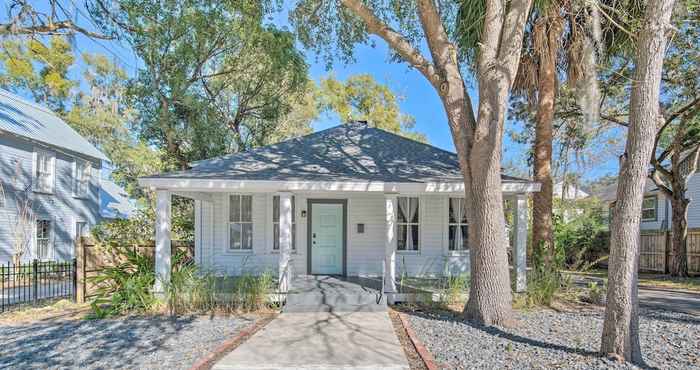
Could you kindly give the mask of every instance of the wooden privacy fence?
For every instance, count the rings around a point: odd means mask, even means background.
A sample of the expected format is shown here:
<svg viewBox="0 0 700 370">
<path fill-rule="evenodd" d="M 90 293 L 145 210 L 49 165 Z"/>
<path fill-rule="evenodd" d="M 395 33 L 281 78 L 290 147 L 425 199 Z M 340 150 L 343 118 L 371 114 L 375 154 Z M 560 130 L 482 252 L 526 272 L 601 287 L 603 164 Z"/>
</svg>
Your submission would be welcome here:
<svg viewBox="0 0 700 370">
<path fill-rule="evenodd" d="M 671 233 L 668 231 L 652 231 L 642 230 L 640 237 L 640 270 L 653 272 L 664 273 L 668 272 L 668 267 L 673 256 L 671 249 L 672 249 Z M 688 233 L 687 250 L 688 269 L 690 274 L 700 274 L 700 229 L 690 229 Z"/>
<path fill-rule="evenodd" d="M 98 286 L 90 279 L 100 274 L 101 271 L 108 267 L 112 267 L 124 261 L 125 256 L 120 253 L 118 249 L 99 245 L 93 239 L 82 237 L 76 245 L 76 281 L 76 301 L 82 303 L 95 295 Z M 185 241 L 172 241 L 171 254 L 174 256 L 181 251 L 185 253 L 188 259 L 194 258 L 194 243 Z M 131 249 L 142 255 L 146 256 L 154 261 L 155 253 L 155 242 L 152 241 L 146 244 L 135 245 L 126 247 Z"/>
</svg>

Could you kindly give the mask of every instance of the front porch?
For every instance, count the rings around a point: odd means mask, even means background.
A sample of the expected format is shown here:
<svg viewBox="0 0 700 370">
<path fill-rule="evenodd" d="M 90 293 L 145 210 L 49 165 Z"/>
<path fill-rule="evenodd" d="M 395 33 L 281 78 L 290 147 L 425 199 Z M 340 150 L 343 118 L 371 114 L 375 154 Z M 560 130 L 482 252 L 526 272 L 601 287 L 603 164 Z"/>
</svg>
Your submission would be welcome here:
<svg viewBox="0 0 700 370">
<path fill-rule="evenodd" d="M 411 193 L 391 192 L 310 191 L 306 189 L 273 192 L 235 191 L 184 191 L 172 189 L 157 189 L 156 194 L 156 270 L 159 278 L 156 289 L 162 289 L 161 282 L 169 280 L 170 262 L 170 209 L 173 196 L 184 196 L 195 200 L 195 261 L 203 270 L 225 275 L 257 274 L 267 272 L 276 276 L 281 294 L 295 289 L 293 278 L 313 274 L 342 276 L 394 298 L 405 301 L 404 290 L 396 286 L 402 276 L 438 277 L 444 274 L 469 274 L 469 248 L 454 250 L 448 215 L 451 201 L 462 197 L 458 191 Z M 503 195 L 508 200 L 513 222 L 510 229 L 513 266 L 518 291 L 525 290 L 526 276 L 525 253 L 528 222 L 527 207 L 527 194 L 510 192 Z M 407 237 L 397 235 L 405 221 L 407 211 L 399 206 L 399 198 L 418 199 L 414 210 L 418 237 L 413 241 L 417 249 L 407 250 Z M 241 212 L 249 215 L 250 232 L 239 237 L 230 221 L 232 205 L 240 198 L 231 198 L 239 194 L 249 195 L 249 204 Z M 325 266 L 316 258 L 321 235 L 315 224 L 331 224 L 329 235 L 332 244 L 339 246 L 338 252 L 327 259 L 336 261 Z M 320 220 L 314 216 L 318 204 L 338 204 L 338 223 L 334 227 L 326 215 Z M 235 245 L 232 239 L 244 237 L 250 239 Z"/>
</svg>

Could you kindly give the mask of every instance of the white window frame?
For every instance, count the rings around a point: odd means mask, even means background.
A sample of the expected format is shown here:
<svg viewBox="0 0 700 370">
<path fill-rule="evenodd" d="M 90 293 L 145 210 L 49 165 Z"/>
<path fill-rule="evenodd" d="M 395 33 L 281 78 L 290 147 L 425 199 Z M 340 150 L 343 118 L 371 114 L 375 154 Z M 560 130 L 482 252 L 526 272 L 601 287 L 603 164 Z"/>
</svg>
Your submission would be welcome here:
<svg viewBox="0 0 700 370">
<path fill-rule="evenodd" d="M 76 218 L 78 219 L 74 219 L 73 225 L 74 241 L 77 242 L 79 237 L 83 236 L 87 236 L 89 233 L 89 225 L 85 220 L 81 218 Z M 83 235 L 79 235 L 77 231 L 77 227 L 80 223 L 84 224 Z"/>
<path fill-rule="evenodd" d="M 86 198 L 89 194 L 90 185 L 92 178 L 92 164 L 90 161 L 79 159 L 74 159 L 73 164 L 73 196 L 77 198 Z M 85 180 L 80 176 L 79 165 L 83 165 L 82 171 L 82 175 L 86 176 Z"/>
<path fill-rule="evenodd" d="M 654 222 L 658 221 L 658 196 L 656 195 L 646 195 L 648 196 L 644 196 L 642 206 L 641 214 L 642 218 L 642 222 Z M 654 217 L 652 218 L 644 218 L 644 211 L 647 210 L 651 210 L 653 209 L 654 211 Z M 650 207 L 644 208 L 644 202 L 649 199 L 653 199 L 654 203 L 653 207 Z"/>
<path fill-rule="evenodd" d="M 446 206 L 444 210 L 445 214 L 445 226 L 446 224 L 445 233 L 445 250 L 448 255 L 452 255 L 456 256 L 468 254 L 470 253 L 470 246 L 468 245 L 466 249 L 460 249 L 450 250 L 449 230 L 451 226 L 458 226 L 456 227 L 467 226 L 469 229 L 469 220 L 465 223 L 460 222 L 461 220 L 455 223 L 454 222 L 450 222 L 450 218 L 449 214 L 450 210 L 450 204 L 452 199 L 459 199 L 465 202 L 465 197 L 447 197 Z"/>
<path fill-rule="evenodd" d="M 396 249 L 397 253 L 406 254 L 419 254 L 422 248 L 423 241 L 422 240 L 422 232 L 421 221 L 423 217 L 421 199 L 418 195 L 406 195 L 397 196 L 396 205 L 396 224 L 395 228 L 396 238 Z M 407 198 L 409 203 L 409 210 L 410 208 L 410 202 L 413 200 L 417 201 L 418 205 L 417 213 L 418 217 L 418 222 L 400 222 L 398 216 L 400 207 L 399 203 L 402 198 Z M 413 241 L 417 244 L 417 249 L 399 249 L 399 234 L 400 226 L 407 226 L 407 233 L 410 232 L 409 226 L 418 226 L 418 234 L 417 239 Z"/>
<path fill-rule="evenodd" d="M 51 218 L 44 217 L 40 217 L 35 219 L 33 227 L 33 254 L 36 259 L 42 261 L 47 261 L 52 259 L 54 252 L 54 243 L 55 225 L 55 221 Z M 46 255 L 44 259 L 39 256 L 39 246 L 38 223 L 40 222 L 49 222 L 48 236 L 47 240 Z"/>
<path fill-rule="evenodd" d="M 270 199 L 271 209 L 271 223 L 272 221 L 271 238 L 272 243 L 271 245 L 271 249 L 273 253 L 279 253 L 279 232 L 276 239 L 275 237 L 275 229 L 279 227 L 279 218 L 275 219 L 275 199 L 278 199 L 278 208 L 279 206 L 279 195 L 273 195 Z M 297 248 L 297 241 L 298 237 L 297 228 L 296 203 L 296 196 L 292 194 L 291 198 L 292 204 L 292 247 L 291 252 L 296 254 Z"/>
<path fill-rule="evenodd" d="M 35 148 L 33 154 L 32 179 L 32 185 L 34 192 L 41 193 L 49 194 L 53 194 L 55 189 L 56 171 L 56 158 L 55 153 L 46 150 L 40 149 Z M 38 172 L 39 166 L 39 160 L 40 156 L 45 156 L 49 158 L 48 166 L 50 171 L 50 177 L 47 182 L 49 184 L 48 189 L 43 188 L 39 186 L 40 181 L 39 180 Z"/>
<path fill-rule="evenodd" d="M 233 254 L 248 254 L 253 253 L 254 245 L 255 226 L 254 223 L 254 198 L 252 194 L 242 193 L 227 193 L 226 221 L 227 238 L 226 247 L 226 252 Z M 230 198 L 234 196 L 245 197 L 251 197 L 251 221 L 231 221 L 231 212 L 232 202 Z M 252 239 L 250 248 L 243 249 L 241 240 L 241 249 L 234 249 L 231 240 L 231 226 L 234 224 L 251 224 L 251 233 Z M 238 211 L 242 214 L 242 212 Z"/>
</svg>

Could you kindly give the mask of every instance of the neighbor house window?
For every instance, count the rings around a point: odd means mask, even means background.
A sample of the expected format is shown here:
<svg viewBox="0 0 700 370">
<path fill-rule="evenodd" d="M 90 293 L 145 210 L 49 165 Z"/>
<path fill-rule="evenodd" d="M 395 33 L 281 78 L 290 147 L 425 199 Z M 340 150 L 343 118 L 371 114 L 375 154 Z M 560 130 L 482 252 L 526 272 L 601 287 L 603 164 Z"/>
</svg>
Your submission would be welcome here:
<svg viewBox="0 0 700 370">
<path fill-rule="evenodd" d="M 448 247 L 450 251 L 462 251 L 468 249 L 468 223 L 466 213 L 466 204 L 464 198 L 449 198 L 448 223 L 448 238 L 449 242 Z"/>
<path fill-rule="evenodd" d="M 74 196 L 79 197 L 85 197 L 88 193 L 91 174 L 91 165 L 89 161 L 75 160 L 74 177 L 74 181 L 73 190 Z"/>
<path fill-rule="evenodd" d="M 657 196 L 648 196 L 644 197 L 642 207 L 642 221 L 657 221 Z"/>
<path fill-rule="evenodd" d="M 273 250 L 279 250 L 280 246 L 279 242 L 280 230 L 280 196 L 273 196 Z M 295 250 L 296 248 L 296 228 L 295 205 L 295 197 L 293 196 L 291 197 L 292 209 L 292 227 L 291 231 L 292 235 L 292 249 Z"/>
<path fill-rule="evenodd" d="M 34 187 L 35 191 L 47 193 L 52 193 L 54 185 L 55 163 L 55 156 L 51 153 L 43 151 L 36 151 Z"/>
<path fill-rule="evenodd" d="M 402 251 L 417 251 L 419 248 L 419 198 L 415 197 L 398 197 L 397 201 L 398 205 L 397 230 L 397 250 Z"/>
<path fill-rule="evenodd" d="M 248 195 L 231 195 L 229 199 L 230 200 L 229 219 L 229 227 L 230 249 L 235 250 L 252 250 L 253 228 L 252 217 L 252 196 Z"/>
<path fill-rule="evenodd" d="M 36 258 L 41 260 L 45 260 L 49 258 L 50 254 L 51 244 L 51 220 L 37 220 L 36 225 Z"/>
</svg>

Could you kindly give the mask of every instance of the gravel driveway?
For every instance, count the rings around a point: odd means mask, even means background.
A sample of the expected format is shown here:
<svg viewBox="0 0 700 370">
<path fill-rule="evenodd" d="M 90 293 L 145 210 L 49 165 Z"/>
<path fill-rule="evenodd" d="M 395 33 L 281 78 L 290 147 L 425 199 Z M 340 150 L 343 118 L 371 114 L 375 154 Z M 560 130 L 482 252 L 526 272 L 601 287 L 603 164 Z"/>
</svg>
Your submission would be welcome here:
<svg viewBox="0 0 700 370">
<path fill-rule="evenodd" d="M 451 369 L 488 369 L 497 368 L 520 369 L 544 368 L 583 369 L 631 369 L 636 367 L 626 364 L 619 364 L 598 356 L 602 326 L 602 310 L 596 310 L 568 313 L 560 313 L 549 310 L 517 313 L 519 323 L 516 328 L 506 329 L 495 327 L 485 327 L 442 313 L 411 313 L 407 315 L 414 330 L 438 362 L 446 364 Z M 642 351 L 647 365 L 661 369 L 700 369 L 700 317 L 679 313 L 644 310 L 640 323 Z"/>
<path fill-rule="evenodd" d="M 31 368 L 44 369 L 65 368 L 98 369 L 187 369 L 196 361 L 227 339 L 253 323 L 255 318 L 203 316 L 181 317 L 172 319 L 161 316 L 152 317 L 131 317 L 116 319 L 94 320 L 59 320 L 41 321 L 17 325 L 0 325 L 0 368 L 22 369 Z"/>
</svg>

